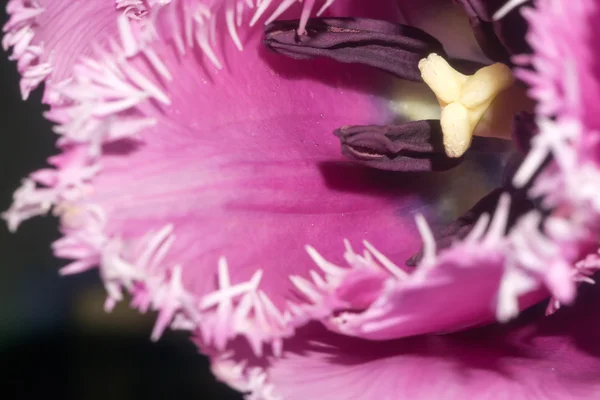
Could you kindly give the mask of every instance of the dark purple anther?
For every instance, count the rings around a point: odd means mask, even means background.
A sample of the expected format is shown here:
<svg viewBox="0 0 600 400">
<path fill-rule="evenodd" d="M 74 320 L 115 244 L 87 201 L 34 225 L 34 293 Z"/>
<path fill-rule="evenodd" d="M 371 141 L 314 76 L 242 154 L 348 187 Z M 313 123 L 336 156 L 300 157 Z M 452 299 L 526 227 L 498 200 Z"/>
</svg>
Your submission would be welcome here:
<svg viewBox="0 0 600 400">
<path fill-rule="evenodd" d="M 527 28 L 527 22 L 522 16 L 520 11 L 521 7 L 532 6 L 532 1 L 528 1 L 510 12 L 498 21 L 493 20 L 493 14 L 506 4 L 506 0 L 455 0 L 456 3 L 463 7 L 468 16 L 475 36 L 481 48 L 488 57 L 495 61 L 510 64 L 510 56 L 518 54 L 531 53 L 531 50 L 525 39 Z"/>
<path fill-rule="evenodd" d="M 518 150 L 525 154 L 529 151 L 533 137 L 537 134 L 539 130 L 535 118 L 535 114 L 523 111 L 514 117 L 513 122 L 512 138 Z"/>
<path fill-rule="evenodd" d="M 509 231 L 516 222 L 518 218 L 539 205 L 535 200 L 533 202 L 527 195 L 528 187 L 517 189 L 511 185 L 512 178 L 523 159 L 523 155 L 519 153 L 514 153 L 509 159 L 505 171 L 502 188 L 495 189 L 483 198 L 468 211 L 463 215 L 445 227 L 434 233 L 434 237 L 436 241 L 436 247 L 438 251 L 442 249 L 450 247 L 455 241 L 460 240 L 466 237 L 483 213 L 493 215 L 497 207 L 500 197 L 504 193 L 509 193 L 511 197 L 511 204 L 507 224 L 507 231 Z M 415 266 L 419 263 L 423 256 L 423 248 L 420 251 L 406 261 L 406 266 Z"/>
<path fill-rule="evenodd" d="M 483 213 L 487 213 L 493 215 L 497 207 L 501 194 L 507 192 L 511 194 L 511 204 L 507 227 L 507 231 L 511 228 L 519 217 L 534 208 L 534 204 L 528 199 L 524 191 L 516 191 L 512 189 L 497 188 L 484 197 L 463 215 L 445 227 L 434 233 L 437 251 L 450 247 L 456 241 L 465 238 Z M 423 256 L 423 249 L 422 249 L 406 261 L 406 265 L 413 267 L 417 265 L 421 260 Z"/>
<path fill-rule="evenodd" d="M 366 166 L 383 170 L 410 172 L 435 171 L 443 171 L 454 167 L 462 162 L 462 158 L 451 158 L 446 155 L 442 142 L 442 133 L 439 120 L 421 120 L 396 125 L 378 126 L 374 125 L 342 127 L 333 133 L 340 139 L 343 154 L 350 159 Z"/>
<path fill-rule="evenodd" d="M 298 21 L 275 21 L 266 27 L 265 43 L 267 47 L 276 52 L 298 59 L 309 59 L 317 57 L 327 57 L 341 62 L 364 64 L 387 71 L 403 79 L 421 82 L 421 76 L 418 66 L 418 61 L 433 52 L 445 56 L 442 45 L 432 36 L 414 27 L 376 20 L 355 18 L 314 18 L 309 20 L 306 29 L 308 34 L 299 36 L 297 33 Z"/>
</svg>

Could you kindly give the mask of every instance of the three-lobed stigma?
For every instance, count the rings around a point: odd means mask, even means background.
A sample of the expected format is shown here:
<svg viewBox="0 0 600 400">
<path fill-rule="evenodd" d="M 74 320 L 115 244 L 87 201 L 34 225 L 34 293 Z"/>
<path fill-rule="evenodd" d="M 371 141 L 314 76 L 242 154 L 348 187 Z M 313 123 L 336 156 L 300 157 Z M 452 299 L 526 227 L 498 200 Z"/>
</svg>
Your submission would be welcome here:
<svg viewBox="0 0 600 400">
<path fill-rule="evenodd" d="M 451 158 L 461 157 L 469 147 L 478 124 L 497 96 L 514 84 L 514 78 L 509 67 L 500 63 L 493 64 L 482 68 L 472 75 L 465 75 L 452 68 L 445 59 L 433 52 L 427 57 L 421 60 L 418 65 L 423 80 L 435 94 L 442 109 L 440 121 L 443 135 L 443 143 L 446 154 Z"/>
</svg>

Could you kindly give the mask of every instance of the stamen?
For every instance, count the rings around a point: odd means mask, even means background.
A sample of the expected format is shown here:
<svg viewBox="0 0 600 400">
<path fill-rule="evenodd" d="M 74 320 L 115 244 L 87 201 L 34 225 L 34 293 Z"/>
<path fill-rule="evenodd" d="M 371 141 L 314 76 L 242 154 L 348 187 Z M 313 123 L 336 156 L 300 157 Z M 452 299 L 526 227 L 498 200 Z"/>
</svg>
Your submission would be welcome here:
<svg viewBox="0 0 600 400">
<path fill-rule="evenodd" d="M 528 153 L 531 147 L 531 141 L 537 134 L 539 130 L 535 118 L 535 114 L 529 112 L 523 111 L 514 116 L 512 129 L 513 135 L 512 134 L 513 142 L 521 153 L 526 154 Z"/>
<path fill-rule="evenodd" d="M 511 56 L 532 53 L 531 49 L 524 38 L 527 33 L 529 25 L 520 11 L 533 5 L 533 0 L 502 0 L 495 1 L 485 0 L 454 0 L 464 11 L 468 17 L 474 36 L 481 50 L 491 60 L 511 65 L 515 61 Z M 504 7 L 498 7 L 505 3 Z"/>
<path fill-rule="evenodd" d="M 506 65 L 497 63 L 478 70 L 474 75 L 466 76 L 453 69 L 443 58 L 433 52 L 426 58 L 421 60 L 418 65 L 422 78 L 435 94 L 442 108 L 441 123 L 445 151 L 448 157 L 461 157 L 469 147 L 477 127 L 484 114 L 492 104 L 497 95 L 513 85 L 514 81 L 511 70 Z M 511 134 L 508 131 L 505 135 Z"/>
<path fill-rule="evenodd" d="M 450 169 L 462 162 L 462 158 L 452 158 L 447 156 L 444 148 L 443 141 L 442 127 L 438 120 L 420 120 L 397 125 L 379 126 L 351 126 L 338 129 L 333 133 L 340 139 L 343 154 L 350 159 L 364 165 L 374 168 L 385 170 L 410 172 L 423 171 L 442 171 Z"/>
<path fill-rule="evenodd" d="M 310 59 L 318 57 L 324 57 L 347 63 L 357 63 L 371 66 L 391 73 L 403 79 L 418 81 L 422 80 L 417 66 L 420 59 L 433 52 L 443 52 L 442 45 L 434 38 L 425 32 L 413 27 L 375 20 L 356 18 L 313 18 L 306 22 L 306 35 L 297 35 L 298 21 L 276 21 L 266 26 L 265 44 L 268 48 L 278 53 L 297 59 Z"/>
<path fill-rule="evenodd" d="M 520 216 L 531 210 L 535 205 L 522 193 L 510 188 L 505 189 L 513 196 L 512 201 L 504 189 L 500 188 L 494 190 L 484 197 L 469 210 L 450 224 L 435 232 L 434 237 L 437 250 L 445 249 L 464 239 L 464 242 L 472 242 L 481 240 L 485 237 L 488 244 L 498 240 L 506 231 L 511 229 Z M 419 264 L 423 258 L 424 249 L 422 249 L 406 261 L 406 265 L 413 267 Z"/>
</svg>

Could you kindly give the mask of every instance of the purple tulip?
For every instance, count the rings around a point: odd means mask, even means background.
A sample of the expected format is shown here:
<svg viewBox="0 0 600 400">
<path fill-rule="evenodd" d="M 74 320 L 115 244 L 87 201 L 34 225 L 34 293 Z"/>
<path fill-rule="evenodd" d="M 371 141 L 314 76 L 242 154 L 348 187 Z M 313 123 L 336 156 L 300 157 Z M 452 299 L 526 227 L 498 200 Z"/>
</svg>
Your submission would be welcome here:
<svg viewBox="0 0 600 400">
<path fill-rule="evenodd" d="M 263 0 L 196 0 L 94 2 L 10 0 L 4 40 L 21 72 L 23 97 L 44 81 L 47 118 L 56 123 L 60 153 L 49 160 L 50 167 L 32 173 L 15 193 L 13 206 L 3 215 L 12 231 L 25 219 L 51 211 L 60 218 L 62 237 L 52 245 L 56 256 L 71 260 L 60 272 L 67 275 L 98 267 L 108 294 L 105 307 L 108 312 L 128 292 L 136 309 L 159 311 L 152 337 L 156 341 L 167 327 L 189 330 L 199 348 L 211 357 L 214 375 L 253 399 L 449 399 L 478 398 L 591 399 L 600 391 L 599 326 L 591 316 L 600 299 L 594 290 L 576 291 L 599 268 L 600 185 L 597 95 L 600 84 L 595 43 L 600 33 L 595 21 L 600 9 L 594 0 L 539 0 L 535 2 L 479 0 L 367 1 Z M 504 179 L 485 165 L 493 158 L 504 160 Z M 456 140 L 465 132 L 483 137 Z M 547 303 L 547 317 L 534 305 Z"/>
</svg>

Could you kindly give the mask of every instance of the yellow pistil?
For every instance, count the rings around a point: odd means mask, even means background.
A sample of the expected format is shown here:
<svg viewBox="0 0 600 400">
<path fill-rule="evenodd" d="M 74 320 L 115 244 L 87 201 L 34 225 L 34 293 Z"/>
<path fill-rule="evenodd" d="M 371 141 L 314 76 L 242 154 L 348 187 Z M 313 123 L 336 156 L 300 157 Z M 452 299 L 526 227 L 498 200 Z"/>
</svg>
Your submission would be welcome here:
<svg viewBox="0 0 600 400">
<path fill-rule="evenodd" d="M 512 116 L 519 111 L 505 101 L 495 102 L 496 98 L 513 86 L 514 78 L 509 67 L 503 64 L 498 63 L 482 68 L 472 75 L 464 75 L 454 69 L 439 55 L 432 53 L 426 58 L 421 60 L 418 66 L 424 81 L 435 94 L 442 109 L 441 116 L 441 124 L 443 135 L 443 141 L 446 153 L 450 157 L 461 157 L 469 147 L 474 134 L 482 136 L 494 136 L 507 137 L 506 126 L 499 127 L 507 120 L 512 123 Z M 501 128 L 502 132 L 495 132 L 497 128 Z M 518 101 L 516 107 L 523 107 Z"/>
</svg>

